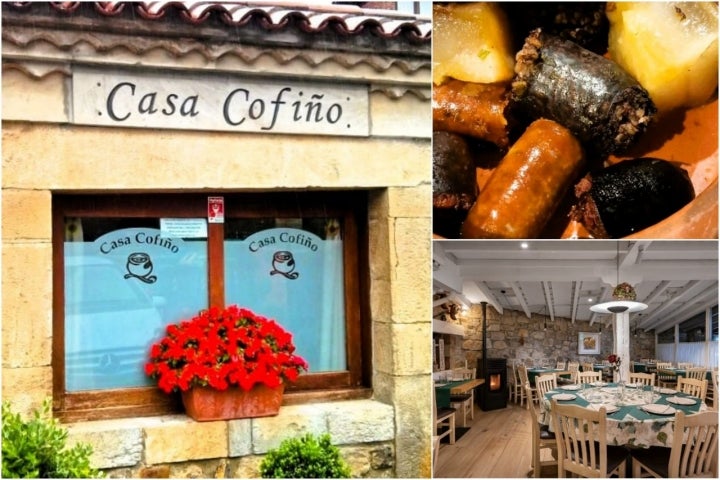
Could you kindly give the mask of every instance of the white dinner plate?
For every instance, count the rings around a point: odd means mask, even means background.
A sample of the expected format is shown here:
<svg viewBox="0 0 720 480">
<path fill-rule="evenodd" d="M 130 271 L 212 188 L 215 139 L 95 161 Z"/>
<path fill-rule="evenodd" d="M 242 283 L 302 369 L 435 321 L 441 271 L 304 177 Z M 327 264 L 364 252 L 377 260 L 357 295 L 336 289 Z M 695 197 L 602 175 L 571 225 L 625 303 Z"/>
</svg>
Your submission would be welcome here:
<svg viewBox="0 0 720 480">
<path fill-rule="evenodd" d="M 696 399 L 684 397 L 671 396 L 673 397 L 667 397 L 667 401 L 674 404 L 681 405 L 693 405 L 697 403 Z"/>
<path fill-rule="evenodd" d="M 619 409 L 620 408 L 615 405 L 609 404 L 589 404 L 588 407 L 589 408 L 596 411 L 599 411 L 601 407 L 605 407 L 607 415 L 618 411 Z"/>
<path fill-rule="evenodd" d="M 626 384 L 626 387 L 631 388 L 642 388 L 643 384 L 639 382 L 637 383 L 630 383 Z"/>
<path fill-rule="evenodd" d="M 607 383 L 602 381 L 595 381 L 590 384 L 597 387 L 602 387 L 607 385 Z"/>
<path fill-rule="evenodd" d="M 676 390 L 668 388 L 665 388 L 655 387 L 655 391 L 662 394 L 676 394 L 677 392 Z"/>
<path fill-rule="evenodd" d="M 576 395 L 572 394 L 564 393 L 560 393 L 552 396 L 552 398 L 558 401 L 567 401 L 572 400 L 576 398 Z"/>
<path fill-rule="evenodd" d="M 654 404 L 649 404 L 639 407 L 643 410 L 650 413 L 661 415 L 673 415 L 676 413 L 676 409 L 673 407 L 668 405 Z"/>
<path fill-rule="evenodd" d="M 578 385 L 565 385 L 563 386 L 558 387 L 563 390 L 574 391 L 580 390 L 582 386 Z"/>
</svg>

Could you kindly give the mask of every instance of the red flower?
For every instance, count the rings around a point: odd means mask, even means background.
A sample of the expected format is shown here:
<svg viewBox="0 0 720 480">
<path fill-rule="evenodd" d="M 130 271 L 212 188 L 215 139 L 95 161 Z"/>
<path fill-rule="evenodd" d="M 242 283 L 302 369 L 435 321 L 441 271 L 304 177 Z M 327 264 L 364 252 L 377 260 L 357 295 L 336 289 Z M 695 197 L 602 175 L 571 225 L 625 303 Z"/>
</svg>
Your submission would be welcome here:
<svg viewBox="0 0 720 480">
<path fill-rule="evenodd" d="M 166 327 L 166 336 L 151 346 L 149 362 L 145 366 L 145 374 L 158 381 L 158 387 L 167 393 L 179 390 L 184 391 L 195 385 L 209 386 L 223 391 L 233 384 L 249 391 L 255 384 L 261 383 L 273 389 L 285 382 L 295 382 L 302 371 L 308 371 L 308 364 L 304 359 L 294 354 L 295 347 L 292 343 L 292 336 L 274 321 L 255 314 L 251 311 L 233 305 L 223 309 L 213 307 L 192 318 Z"/>
</svg>

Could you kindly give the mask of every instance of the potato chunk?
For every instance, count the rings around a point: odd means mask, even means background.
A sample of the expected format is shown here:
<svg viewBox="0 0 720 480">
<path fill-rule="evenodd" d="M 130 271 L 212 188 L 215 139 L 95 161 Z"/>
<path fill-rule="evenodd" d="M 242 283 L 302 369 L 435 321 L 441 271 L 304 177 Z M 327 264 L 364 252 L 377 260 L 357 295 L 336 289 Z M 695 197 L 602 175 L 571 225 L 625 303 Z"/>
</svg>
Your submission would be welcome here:
<svg viewBox="0 0 720 480">
<path fill-rule="evenodd" d="M 433 83 L 440 84 L 448 77 L 475 83 L 492 83 L 510 80 L 513 76 L 514 61 L 510 36 L 504 13 L 496 3 L 481 3 L 433 5 Z"/>
<path fill-rule="evenodd" d="M 609 47 L 610 56 L 635 78 L 647 91 L 661 113 L 677 108 L 697 106 L 705 102 L 714 92 L 718 84 L 718 7 L 716 2 L 608 2 L 607 15 L 610 22 Z"/>
</svg>

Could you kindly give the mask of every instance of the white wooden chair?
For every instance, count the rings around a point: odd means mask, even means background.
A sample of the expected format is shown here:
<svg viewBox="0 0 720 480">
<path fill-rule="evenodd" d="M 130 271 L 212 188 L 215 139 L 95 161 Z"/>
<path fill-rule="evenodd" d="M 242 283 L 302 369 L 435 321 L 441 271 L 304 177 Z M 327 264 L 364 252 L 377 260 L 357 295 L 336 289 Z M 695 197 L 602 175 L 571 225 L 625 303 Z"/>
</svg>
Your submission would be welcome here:
<svg viewBox="0 0 720 480">
<path fill-rule="evenodd" d="M 583 477 L 608 478 L 614 473 L 619 477 L 624 477 L 629 452 L 622 446 L 608 446 L 606 435 L 606 411 L 603 406 L 598 411 L 574 405 L 560 405 L 553 398 L 551 408 L 553 423 L 557 440 L 558 452 L 558 478 L 565 477 L 567 472 Z"/>
<path fill-rule="evenodd" d="M 528 385 L 529 389 L 525 388 L 525 398 L 527 403 L 529 409 L 531 403 L 535 403 L 539 400 L 537 389 L 534 387 L 530 386 L 530 384 L 527 372 L 527 367 L 524 365 L 518 365 L 518 371 L 522 385 Z"/>
<path fill-rule="evenodd" d="M 709 386 L 709 395 L 705 397 L 707 400 L 711 394 L 710 400 L 712 400 L 712 408 L 717 411 L 718 409 L 718 369 L 713 369 L 711 373 L 711 390 Z"/>
<path fill-rule="evenodd" d="M 439 444 L 442 438 L 448 435 L 450 444 L 455 444 L 455 417 L 456 409 L 447 407 L 443 408 L 437 408 L 435 387 L 433 388 L 433 405 L 432 407 L 433 415 L 434 435 L 437 436 L 437 443 Z M 441 433 L 439 429 L 446 427 L 448 429 Z"/>
<path fill-rule="evenodd" d="M 628 377 L 629 383 L 640 383 L 645 386 L 654 386 L 655 382 L 655 374 L 653 373 L 647 374 L 649 373 L 630 373 Z"/>
<path fill-rule="evenodd" d="M 536 387 L 537 391 L 537 396 L 541 402 L 546 393 L 557 388 L 557 379 L 556 375 L 551 373 L 552 374 L 546 374 L 536 377 L 535 382 Z"/>
<path fill-rule="evenodd" d="M 557 465 L 557 444 L 555 434 L 549 430 L 548 426 L 544 425 L 539 422 L 539 416 L 536 405 L 533 403 L 528 406 L 531 414 L 532 430 L 532 464 L 533 474 L 535 478 L 541 477 L 541 470 L 543 466 Z M 541 461 L 541 449 L 551 449 L 552 460 Z M 525 386 L 526 392 L 528 396 L 532 395 L 529 381 Z"/>
<path fill-rule="evenodd" d="M 517 371 L 515 361 L 510 361 L 508 367 L 508 381 L 510 393 L 509 396 L 509 400 L 516 403 L 520 402 L 521 403 L 524 398 L 524 387 L 520 381 Z"/>
<path fill-rule="evenodd" d="M 659 387 L 671 388 L 675 388 L 677 385 L 677 376 L 673 374 L 661 373 L 661 369 L 672 368 L 672 364 L 668 362 L 658 362 L 656 365 L 657 371 L 657 375 L 656 379 Z"/>
<path fill-rule="evenodd" d="M 582 363 L 581 366 L 583 372 L 593 372 L 594 370 L 593 364 L 585 362 L 586 363 Z"/>
<path fill-rule="evenodd" d="M 679 410 L 675 417 L 675 430 L 672 444 L 670 449 L 663 447 L 640 448 L 632 450 L 632 478 L 640 478 L 646 472 L 656 478 L 674 478 L 699 477 L 718 478 L 718 411 L 711 411 L 688 415 Z"/>
<path fill-rule="evenodd" d="M 472 421 L 474 418 L 474 390 L 470 390 L 468 393 L 453 395 L 451 394 L 450 399 L 451 407 L 456 410 L 460 419 L 460 425 L 466 427 L 468 423 L 468 416 Z M 452 375 L 453 379 L 471 380 L 475 378 L 476 369 L 453 369 Z"/>
<path fill-rule="evenodd" d="M 696 368 L 692 367 L 694 368 L 687 368 L 686 371 L 686 377 L 689 378 L 693 378 L 699 380 L 707 380 L 706 376 L 707 374 L 707 369 L 703 368 Z"/>
<path fill-rule="evenodd" d="M 707 380 L 699 380 L 691 378 L 679 377 L 677 384 L 677 389 L 682 392 L 699 398 L 704 401 L 706 396 L 707 390 Z"/>
<path fill-rule="evenodd" d="M 588 383 L 597 382 L 601 381 L 601 372 L 589 371 L 578 372 L 578 383 Z"/>
<path fill-rule="evenodd" d="M 693 368 L 693 366 L 694 366 L 692 362 L 678 362 L 678 369 L 686 369 Z"/>
</svg>

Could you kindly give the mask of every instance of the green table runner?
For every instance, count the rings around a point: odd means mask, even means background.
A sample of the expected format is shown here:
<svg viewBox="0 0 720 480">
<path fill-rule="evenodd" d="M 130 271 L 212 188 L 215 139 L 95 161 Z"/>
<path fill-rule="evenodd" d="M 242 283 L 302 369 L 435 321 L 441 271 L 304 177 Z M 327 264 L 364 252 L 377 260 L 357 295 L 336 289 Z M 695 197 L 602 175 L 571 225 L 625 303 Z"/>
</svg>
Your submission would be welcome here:
<svg viewBox="0 0 720 480">
<path fill-rule="evenodd" d="M 441 386 L 435 386 L 436 396 L 436 400 L 437 408 L 450 408 L 450 390 L 455 387 L 464 384 L 469 380 L 462 380 L 460 381 L 453 381 L 446 383 Z"/>
</svg>

